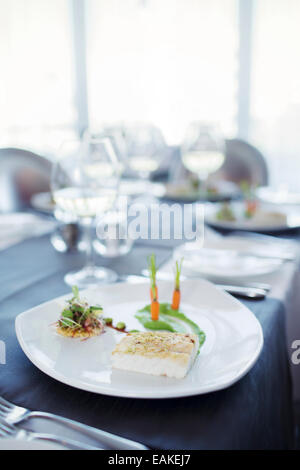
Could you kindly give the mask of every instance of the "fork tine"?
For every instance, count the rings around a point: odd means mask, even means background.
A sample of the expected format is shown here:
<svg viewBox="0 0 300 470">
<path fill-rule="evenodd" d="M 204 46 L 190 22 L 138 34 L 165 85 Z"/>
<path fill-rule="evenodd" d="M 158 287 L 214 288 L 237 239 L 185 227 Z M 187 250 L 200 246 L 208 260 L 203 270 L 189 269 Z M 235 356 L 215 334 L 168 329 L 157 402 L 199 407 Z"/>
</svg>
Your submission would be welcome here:
<svg viewBox="0 0 300 470">
<path fill-rule="evenodd" d="M 1 408 L 1 407 L 0 405 L 0 410 L 3 414 L 7 415 L 9 413 L 9 409 L 5 408 Z"/>
<path fill-rule="evenodd" d="M 0 395 L 0 404 L 2 404 L 2 405 L 7 407 L 8 408 L 12 408 L 13 406 L 13 404 L 12 404 L 6 400 L 2 397 Z"/>
<path fill-rule="evenodd" d="M 13 435 L 14 433 L 15 432 L 9 429 L 10 428 L 2 427 L 0 424 L 0 434 L 1 432 L 2 436 L 5 435 Z"/>
<path fill-rule="evenodd" d="M 0 409 L 0 417 L 5 418 L 5 416 L 8 414 Z"/>
<path fill-rule="evenodd" d="M 14 425 L 10 424 L 7 422 L 2 418 L 0 418 L 0 430 L 5 431 L 12 433 L 13 433 L 17 431 L 17 429 Z"/>
<path fill-rule="evenodd" d="M 0 404 L 0 410 L 7 412 L 11 410 L 10 409 Z"/>
</svg>

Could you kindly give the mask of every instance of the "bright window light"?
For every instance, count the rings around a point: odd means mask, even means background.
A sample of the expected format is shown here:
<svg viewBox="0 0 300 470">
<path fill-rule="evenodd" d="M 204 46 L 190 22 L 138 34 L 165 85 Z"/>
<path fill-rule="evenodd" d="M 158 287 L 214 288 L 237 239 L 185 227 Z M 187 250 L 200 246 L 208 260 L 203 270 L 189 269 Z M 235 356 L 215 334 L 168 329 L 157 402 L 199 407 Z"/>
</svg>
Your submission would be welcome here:
<svg viewBox="0 0 300 470">
<path fill-rule="evenodd" d="M 161 128 L 169 144 L 178 144 L 189 121 L 202 119 L 220 121 L 227 132 L 235 132 L 237 108 L 237 55 L 238 45 L 237 0 L 232 0 L 87 0 L 87 28 L 88 38 L 87 45 L 90 122 L 96 127 L 104 121 L 140 120 L 151 122 Z"/>
<path fill-rule="evenodd" d="M 300 154 L 299 126 L 300 120 L 300 58 L 299 54 L 300 36 L 300 0 L 260 0 L 255 3 L 253 41 L 251 105 L 251 129 L 250 140 L 264 151 L 265 155 L 268 159 L 272 182 L 277 185 L 284 181 L 288 182 L 291 189 L 299 190 Z"/>
<path fill-rule="evenodd" d="M 74 126 L 76 118 L 76 111 L 74 105 L 72 42 L 69 0 L 0 0 L 0 55 L 1 61 L 0 92 L 0 147 L 11 145 L 46 151 L 55 147 L 61 138 L 61 134 L 69 133 Z"/>
</svg>

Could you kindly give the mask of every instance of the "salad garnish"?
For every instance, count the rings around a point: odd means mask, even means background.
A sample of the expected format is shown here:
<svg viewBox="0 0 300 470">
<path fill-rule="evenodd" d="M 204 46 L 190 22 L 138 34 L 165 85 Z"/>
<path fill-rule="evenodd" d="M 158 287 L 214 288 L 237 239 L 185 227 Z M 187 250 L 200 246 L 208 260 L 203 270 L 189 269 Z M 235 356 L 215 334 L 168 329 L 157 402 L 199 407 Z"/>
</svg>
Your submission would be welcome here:
<svg viewBox="0 0 300 470">
<path fill-rule="evenodd" d="M 84 299 L 80 298 L 79 291 L 77 286 L 73 286 L 72 289 L 73 297 L 67 301 L 67 303 L 61 314 L 57 324 L 57 329 L 58 333 L 64 336 L 75 337 L 81 337 L 85 338 L 93 336 L 100 335 L 104 330 L 104 323 L 101 316 L 103 310 L 101 306 L 97 305 L 93 306 L 89 306 L 88 302 Z"/>
<path fill-rule="evenodd" d="M 255 214 L 258 208 L 258 203 L 255 192 L 256 186 L 257 185 L 252 185 L 247 181 L 243 181 L 240 183 L 240 187 L 243 194 L 243 196 L 245 203 L 245 209 L 244 214 L 246 218 L 252 218 Z"/>
<path fill-rule="evenodd" d="M 217 213 L 216 212 L 216 217 L 218 220 L 225 221 L 235 221 L 236 219 L 235 215 L 228 201 L 226 201 L 222 203 L 221 207 Z"/>
</svg>

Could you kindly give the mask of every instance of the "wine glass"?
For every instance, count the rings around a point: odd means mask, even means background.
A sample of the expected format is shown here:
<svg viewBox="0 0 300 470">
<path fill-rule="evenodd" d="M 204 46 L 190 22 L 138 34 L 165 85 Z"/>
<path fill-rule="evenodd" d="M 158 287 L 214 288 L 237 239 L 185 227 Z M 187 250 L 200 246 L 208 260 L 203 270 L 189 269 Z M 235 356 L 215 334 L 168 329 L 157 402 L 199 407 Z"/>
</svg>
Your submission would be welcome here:
<svg viewBox="0 0 300 470">
<path fill-rule="evenodd" d="M 205 183 L 209 175 L 217 171 L 223 164 L 225 160 L 225 143 L 219 128 L 216 124 L 198 122 L 194 122 L 189 125 L 183 142 L 181 148 L 181 153 L 183 165 L 190 171 L 196 174 L 200 184 Z"/>
<path fill-rule="evenodd" d="M 112 209 L 118 195 L 119 175 L 119 167 L 117 158 L 109 139 L 95 139 L 91 137 L 83 140 L 66 142 L 62 145 L 59 159 L 53 167 L 51 181 L 52 194 L 56 205 L 59 209 L 76 217 L 85 228 L 86 232 L 87 259 L 85 267 L 78 271 L 70 272 L 64 278 L 67 284 L 82 287 L 90 287 L 102 282 L 112 282 L 118 277 L 114 272 L 102 267 L 95 266 L 93 259 L 92 232 L 94 228 L 94 223 L 97 217 L 105 216 L 106 212 Z"/>
<path fill-rule="evenodd" d="M 159 166 L 164 155 L 165 147 L 164 140 L 160 132 L 156 127 L 147 124 L 139 123 L 140 124 L 135 124 L 124 126 L 124 135 L 126 143 L 128 167 L 140 178 L 146 181 L 149 180 L 151 174 L 158 169 Z"/>
<path fill-rule="evenodd" d="M 84 140 L 95 139 L 99 139 L 108 138 L 110 141 L 118 160 L 120 173 L 121 178 L 127 166 L 127 154 L 126 145 L 123 128 L 121 124 L 117 123 L 115 124 L 104 124 L 98 128 L 90 128 L 85 130 L 83 137 Z"/>
</svg>

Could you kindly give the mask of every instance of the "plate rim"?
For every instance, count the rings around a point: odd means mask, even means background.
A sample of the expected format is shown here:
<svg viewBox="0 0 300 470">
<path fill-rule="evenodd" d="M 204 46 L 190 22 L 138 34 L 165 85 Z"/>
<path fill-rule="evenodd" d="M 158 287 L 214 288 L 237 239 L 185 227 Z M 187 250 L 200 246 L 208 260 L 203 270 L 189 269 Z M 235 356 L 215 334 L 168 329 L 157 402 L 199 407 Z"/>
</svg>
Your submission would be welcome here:
<svg viewBox="0 0 300 470">
<path fill-rule="evenodd" d="M 217 209 L 222 204 L 219 202 L 217 202 L 212 205 L 210 203 L 210 206 L 206 205 L 205 209 L 204 220 L 206 224 L 210 226 L 221 230 L 249 232 L 255 232 L 259 233 L 274 232 L 274 233 L 279 232 L 287 232 L 298 229 L 300 228 L 300 218 L 299 223 L 292 225 L 280 225 L 268 226 L 258 225 L 253 227 L 249 226 L 237 225 L 234 224 L 235 221 L 220 221 L 214 218 Z M 232 201 L 234 205 L 241 204 L 241 201 Z"/>
<path fill-rule="evenodd" d="M 53 370 L 46 367 L 31 354 L 23 337 L 20 325 L 21 318 L 29 314 L 38 307 L 42 307 L 55 301 L 59 301 L 69 297 L 69 293 L 49 300 L 18 314 L 15 319 L 15 330 L 17 339 L 22 350 L 25 355 L 32 364 L 45 374 L 61 383 L 72 387 L 76 389 L 107 396 L 113 396 L 123 398 L 148 399 L 165 399 L 180 398 L 201 395 L 225 389 L 242 379 L 251 369 L 257 361 L 260 355 L 264 345 L 264 337 L 262 327 L 258 319 L 250 309 L 232 296 L 216 286 L 210 281 L 200 278 L 194 278 L 181 281 L 185 283 L 199 281 L 204 284 L 207 284 L 220 291 L 226 297 L 246 311 L 251 315 L 255 322 L 258 330 L 259 338 L 259 343 L 252 357 L 236 376 L 229 380 L 226 380 L 216 385 L 209 385 L 200 391 L 196 389 L 192 390 L 172 390 L 160 391 L 156 394 L 152 391 L 147 392 L 143 391 L 142 394 L 133 393 L 132 391 L 122 390 L 122 393 L 114 389 L 100 390 L 99 387 L 88 384 L 72 379 L 66 377 L 62 377 Z M 107 284 L 103 285 L 104 288 L 115 287 L 119 284 L 126 285 L 124 284 L 135 285 L 132 283 L 120 282 L 122 283 Z M 81 291 L 84 296 L 86 292 L 91 292 L 95 289 L 86 289 Z M 138 284 L 148 286 L 147 282 Z M 172 281 L 159 281 L 163 283 L 168 283 Z"/>
</svg>

